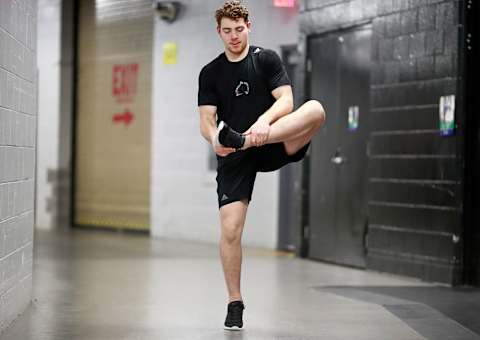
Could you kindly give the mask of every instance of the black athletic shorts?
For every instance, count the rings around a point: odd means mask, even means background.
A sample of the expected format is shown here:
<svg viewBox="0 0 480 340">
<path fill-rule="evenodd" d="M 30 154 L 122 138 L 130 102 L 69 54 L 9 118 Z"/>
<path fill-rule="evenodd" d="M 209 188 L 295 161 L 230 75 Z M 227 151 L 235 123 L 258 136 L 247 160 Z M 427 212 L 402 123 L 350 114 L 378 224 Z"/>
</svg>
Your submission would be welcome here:
<svg viewBox="0 0 480 340">
<path fill-rule="evenodd" d="M 258 148 L 254 147 L 243 151 L 239 151 L 228 156 L 228 161 L 220 158 L 218 163 L 217 174 L 217 191 L 219 208 L 226 204 L 244 199 L 251 200 L 255 180 L 257 172 L 268 172 L 277 170 L 289 163 L 299 161 L 303 159 L 308 149 L 310 142 L 293 155 L 287 154 L 283 143 L 276 143 L 274 144 L 267 144 Z"/>
</svg>

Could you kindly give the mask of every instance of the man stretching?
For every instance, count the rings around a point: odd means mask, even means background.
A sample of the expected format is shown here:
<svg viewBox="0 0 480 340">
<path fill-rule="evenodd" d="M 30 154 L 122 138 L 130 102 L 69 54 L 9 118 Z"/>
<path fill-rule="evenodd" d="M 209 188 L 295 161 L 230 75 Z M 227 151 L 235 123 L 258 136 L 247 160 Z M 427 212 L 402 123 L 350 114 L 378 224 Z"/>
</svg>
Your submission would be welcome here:
<svg viewBox="0 0 480 340">
<path fill-rule="evenodd" d="M 215 12 L 218 33 L 224 44 L 224 52 L 201 69 L 199 77 L 198 105 L 200 114 L 200 129 L 203 136 L 212 146 L 217 156 L 217 189 L 221 226 L 220 254 L 229 297 L 224 329 L 239 330 L 243 328 L 243 314 L 244 306 L 240 288 L 240 280 L 242 256 L 241 239 L 249 203 L 251 199 L 256 173 L 274 171 L 291 162 L 296 162 L 304 158 L 312 137 L 325 121 L 325 113 L 321 104 L 315 100 L 310 100 L 293 112 L 293 98 L 290 80 L 280 59 L 274 51 L 249 45 L 249 35 L 251 24 L 248 9 L 239 1 L 228 1 Z"/>
</svg>

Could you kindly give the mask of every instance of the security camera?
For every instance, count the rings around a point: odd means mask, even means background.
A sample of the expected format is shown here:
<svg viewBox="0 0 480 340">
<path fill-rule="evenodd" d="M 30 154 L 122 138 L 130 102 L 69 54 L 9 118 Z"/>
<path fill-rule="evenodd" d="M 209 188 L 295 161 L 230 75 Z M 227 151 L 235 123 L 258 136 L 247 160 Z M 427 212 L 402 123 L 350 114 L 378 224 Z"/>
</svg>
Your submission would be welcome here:
<svg viewBox="0 0 480 340">
<path fill-rule="evenodd" d="M 157 13 L 160 18 L 170 23 L 174 22 L 176 19 L 180 11 L 182 6 L 180 2 L 174 1 L 168 1 L 154 0 L 154 9 L 155 7 Z"/>
</svg>

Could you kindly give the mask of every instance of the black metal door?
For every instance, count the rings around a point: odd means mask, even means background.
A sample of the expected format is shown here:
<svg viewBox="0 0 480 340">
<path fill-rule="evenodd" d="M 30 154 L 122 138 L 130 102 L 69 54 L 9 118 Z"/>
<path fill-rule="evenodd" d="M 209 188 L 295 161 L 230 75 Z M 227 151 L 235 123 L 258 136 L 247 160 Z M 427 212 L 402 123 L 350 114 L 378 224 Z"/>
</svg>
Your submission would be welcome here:
<svg viewBox="0 0 480 340">
<path fill-rule="evenodd" d="M 337 168 L 329 161 L 337 145 L 338 105 L 338 92 L 339 76 L 338 47 L 337 36 L 327 36 L 322 38 L 310 39 L 309 44 L 309 68 L 311 69 L 310 92 L 311 97 L 320 100 L 324 106 L 327 113 L 326 124 L 314 138 L 311 145 L 310 156 L 310 170 L 309 175 L 310 179 L 309 194 L 309 238 L 308 257 L 318 259 L 335 261 L 336 257 L 337 232 L 336 225 L 336 194 Z"/>
<path fill-rule="evenodd" d="M 311 39 L 309 45 L 309 51 L 311 63 L 311 75 L 310 79 L 311 97 L 318 99 L 325 105 L 327 113 L 327 124 L 321 133 L 314 138 L 311 152 L 309 216 L 310 231 L 309 246 L 309 257 L 354 266 L 365 267 L 365 251 L 364 238 L 367 222 L 367 201 L 366 197 L 367 179 L 367 151 L 370 73 L 371 33 L 370 25 L 356 29 Z"/>
</svg>

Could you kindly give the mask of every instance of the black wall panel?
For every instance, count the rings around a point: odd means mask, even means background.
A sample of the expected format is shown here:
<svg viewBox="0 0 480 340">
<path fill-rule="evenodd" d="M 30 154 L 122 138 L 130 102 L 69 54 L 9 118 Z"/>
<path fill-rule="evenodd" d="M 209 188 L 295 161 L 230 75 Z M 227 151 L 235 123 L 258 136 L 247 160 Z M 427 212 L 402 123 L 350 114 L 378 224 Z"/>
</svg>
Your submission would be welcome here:
<svg viewBox="0 0 480 340">
<path fill-rule="evenodd" d="M 369 162 L 369 173 L 371 179 L 378 178 L 400 178 L 404 180 L 427 181 L 442 181 L 440 182 L 458 181 L 462 178 L 459 171 L 456 162 L 452 162 L 452 157 L 421 158 L 421 157 L 410 158 L 408 162 L 401 158 L 375 157 L 371 156 Z"/>
<path fill-rule="evenodd" d="M 458 224 L 458 213 L 456 209 L 452 208 L 451 209 L 439 207 L 425 206 L 415 206 L 416 210 L 414 214 L 411 213 L 412 207 L 408 206 L 383 204 L 371 202 L 369 207 L 370 215 L 370 224 L 377 226 L 393 226 L 407 231 L 411 231 L 437 233 L 453 235 L 458 234 L 461 229 Z M 458 230 L 451 227 L 456 226 Z"/>
</svg>

